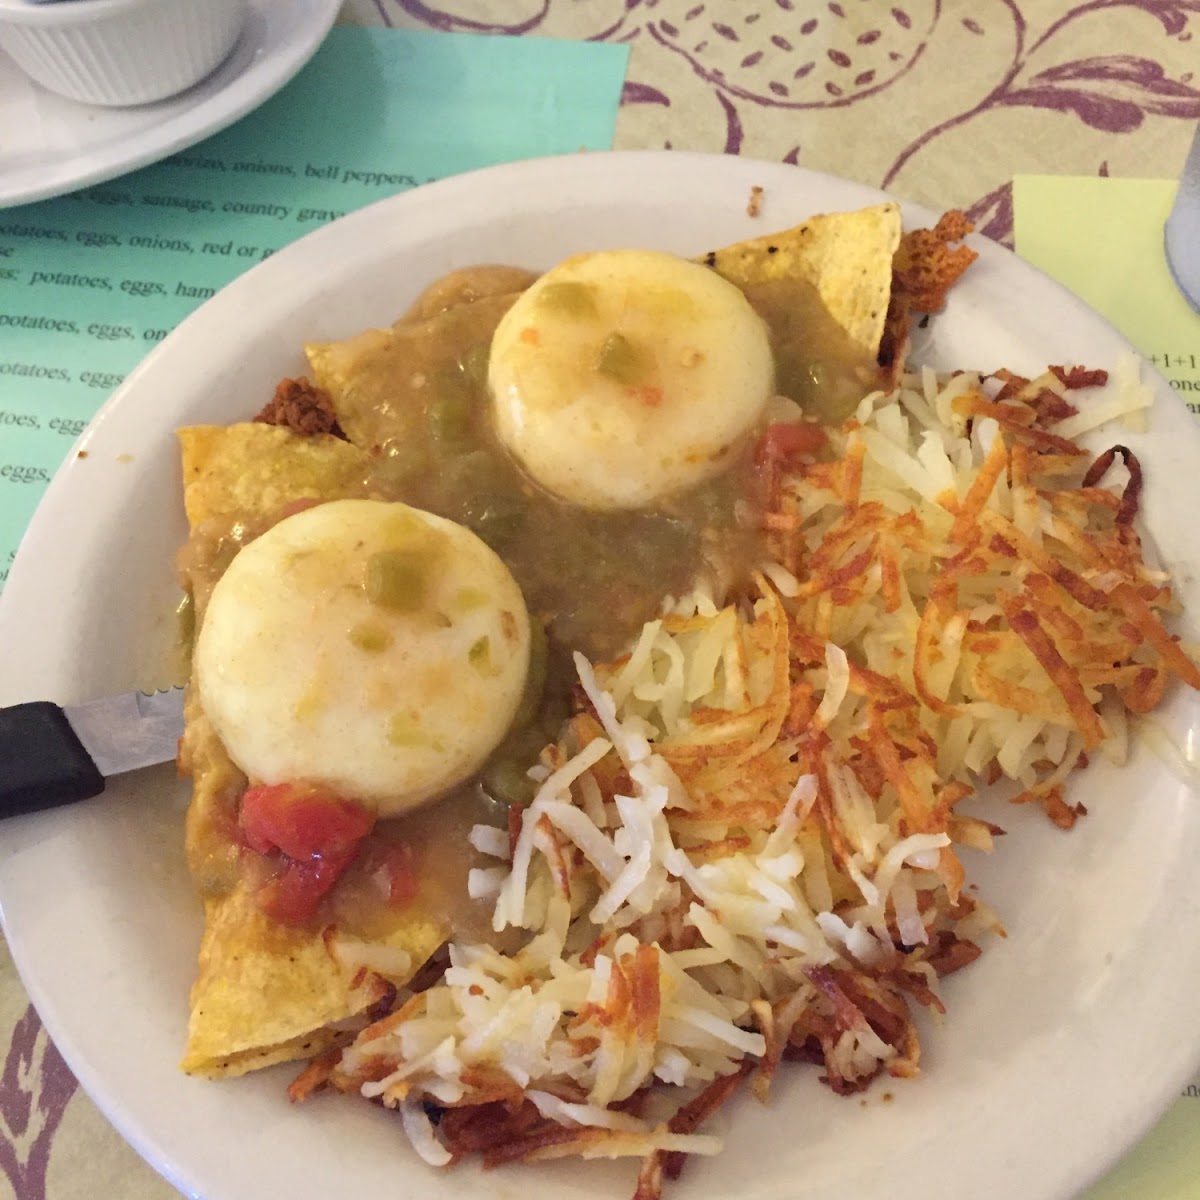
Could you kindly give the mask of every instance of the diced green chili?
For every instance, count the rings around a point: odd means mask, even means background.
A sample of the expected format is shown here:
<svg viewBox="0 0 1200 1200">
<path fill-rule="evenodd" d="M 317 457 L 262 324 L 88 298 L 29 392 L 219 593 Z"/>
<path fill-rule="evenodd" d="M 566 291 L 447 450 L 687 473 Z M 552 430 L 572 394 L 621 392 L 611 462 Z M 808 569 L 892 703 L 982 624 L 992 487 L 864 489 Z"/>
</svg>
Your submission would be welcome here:
<svg viewBox="0 0 1200 1200">
<path fill-rule="evenodd" d="M 426 593 L 430 563 L 428 554 L 402 550 L 383 550 L 370 555 L 366 565 L 365 588 L 368 601 L 381 607 L 411 612 L 421 607 Z"/>
<path fill-rule="evenodd" d="M 538 293 L 538 303 L 548 310 L 575 317 L 595 316 L 597 311 L 593 291 L 589 285 L 576 281 L 563 281 L 546 284 Z"/>
<path fill-rule="evenodd" d="M 395 713 L 389 718 L 387 735 L 389 743 L 398 747 L 421 747 L 431 745 L 436 745 L 414 717 L 406 713 Z"/>
<path fill-rule="evenodd" d="M 496 757 L 486 766 L 480 780 L 485 791 L 495 800 L 504 805 L 519 807 L 527 805 L 532 801 L 538 785 L 526 775 L 528 765 L 507 757 Z"/>
<path fill-rule="evenodd" d="M 473 667 L 482 674 L 493 674 L 493 668 L 491 653 L 491 642 L 489 637 L 485 635 L 477 639 L 470 647 L 468 653 L 468 660 Z"/>
<path fill-rule="evenodd" d="M 513 729 L 520 729 L 529 725 L 533 722 L 539 711 L 546 685 L 548 666 L 548 644 L 545 631 L 540 621 L 534 616 L 530 621 L 530 650 L 529 665 L 522 697 L 513 720 Z"/>
<path fill-rule="evenodd" d="M 598 352 L 595 365 L 597 372 L 622 384 L 631 385 L 637 383 L 644 375 L 646 366 L 644 354 L 621 332 L 613 332 L 603 342 Z"/>
<path fill-rule="evenodd" d="M 459 359 L 436 370 L 430 379 L 426 415 L 430 436 L 436 445 L 461 443 L 470 439 L 476 409 L 483 394 L 486 379 L 488 346 L 476 345 L 467 350 Z"/>
<path fill-rule="evenodd" d="M 466 383 L 473 389 L 482 389 L 486 384 L 490 353 L 490 343 L 477 343 L 468 349 L 459 360 L 458 367 Z"/>
<path fill-rule="evenodd" d="M 385 629 L 370 622 L 362 622 L 351 627 L 347 635 L 350 642 L 359 649 L 366 653 L 375 654 L 381 653 L 391 645 L 393 639 L 390 633 Z"/>
</svg>

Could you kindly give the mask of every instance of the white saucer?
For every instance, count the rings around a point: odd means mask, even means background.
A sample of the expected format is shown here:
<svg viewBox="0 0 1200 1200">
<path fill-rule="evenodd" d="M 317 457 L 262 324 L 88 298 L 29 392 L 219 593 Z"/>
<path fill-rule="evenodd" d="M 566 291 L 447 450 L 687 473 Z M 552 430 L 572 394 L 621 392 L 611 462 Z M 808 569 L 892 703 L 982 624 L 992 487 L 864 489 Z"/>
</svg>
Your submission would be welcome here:
<svg viewBox="0 0 1200 1200">
<path fill-rule="evenodd" d="M 230 57 L 209 77 L 181 95 L 159 103 L 123 109 L 110 109 L 80 104 L 52 94 L 31 81 L 0 51 L 0 209 L 70 192 L 155 162 L 228 126 L 282 88 L 315 53 L 335 19 L 342 0 L 251 0 L 247 24 Z"/>
</svg>

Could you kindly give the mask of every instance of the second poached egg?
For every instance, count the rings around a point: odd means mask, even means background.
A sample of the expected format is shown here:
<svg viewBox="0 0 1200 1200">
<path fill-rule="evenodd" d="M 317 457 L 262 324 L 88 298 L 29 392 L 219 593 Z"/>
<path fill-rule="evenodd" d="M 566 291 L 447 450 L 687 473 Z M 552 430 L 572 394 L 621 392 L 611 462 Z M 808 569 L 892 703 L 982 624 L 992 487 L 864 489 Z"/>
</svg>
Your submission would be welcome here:
<svg viewBox="0 0 1200 1200">
<path fill-rule="evenodd" d="M 488 378 L 494 425 L 499 438 L 536 482 L 561 499 L 592 509 L 646 508 L 660 498 L 703 482 L 727 467 L 748 434 L 760 423 L 774 388 L 774 367 L 766 326 L 739 289 L 705 266 L 658 251 L 624 250 L 582 254 L 563 261 L 523 292 L 502 320 L 492 341 Z"/>
</svg>

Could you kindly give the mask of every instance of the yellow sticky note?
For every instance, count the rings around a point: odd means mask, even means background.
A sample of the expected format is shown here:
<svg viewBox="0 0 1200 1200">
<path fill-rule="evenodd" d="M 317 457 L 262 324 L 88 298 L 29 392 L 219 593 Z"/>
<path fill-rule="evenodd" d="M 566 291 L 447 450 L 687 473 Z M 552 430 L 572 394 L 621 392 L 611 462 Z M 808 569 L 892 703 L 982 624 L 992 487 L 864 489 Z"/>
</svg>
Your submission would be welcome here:
<svg viewBox="0 0 1200 1200">
<path fill-rule="evenodd" d="M 1200 414 L 1200 317 L 1176 287 L 1163 253 L 1163 228 L 1178 186 L 1172 181 L 1088 177 L 1026 176 L 1013 179 L 1015 247 L 1020 256 L 1061 282 L 1107 318 L 1166 376 L 1194 413 Z M 1117 1166 L 1080 1198 L 1089 1200 L 1200 1200 L 1200 1082 L 1198 1078 L 1143 1140 Z"/>
<path fill-rule="evenodd" d="M 1184 1095 L 1117 1166 L 1081 1196 L 1080 1200 L 1195 1200 L 1200 1196 L 1200 1102 L 1200 1085 L 1192 1084 Z M 1114 1104 L 1120 1104 L 1120 1096 L 1113 1096 Z"/>
<path fill-rule="evenodd" d="M 1200 317 L 1177 288 L 1165 259 L 1162 231 L 1176 192 L 1176 181 L 1093 177 L 1021 176 L 1014 178 L 1015 249 L 1023 258 L 1064 284 L 1121 330 L 1139 351 L 1165 375 L 1193 412 L 1200 415 Z"/>
</svg>

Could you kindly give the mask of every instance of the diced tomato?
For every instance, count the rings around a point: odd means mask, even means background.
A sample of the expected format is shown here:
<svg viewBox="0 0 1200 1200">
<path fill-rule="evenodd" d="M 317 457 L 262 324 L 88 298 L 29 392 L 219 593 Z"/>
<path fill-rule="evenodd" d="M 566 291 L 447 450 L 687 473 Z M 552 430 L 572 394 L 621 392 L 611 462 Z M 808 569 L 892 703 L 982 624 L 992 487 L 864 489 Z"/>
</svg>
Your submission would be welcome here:
<svg viewBox="0 0 1200 1200">
<path fill-rule="evenodd" d="M 243 797 L 239 823 L 246 846 L 259 855 L 278 858 L 277 870 L 257 892 L 257 902 L 264 913 L 283 923 L 295 924 L 310 920 L 322 896 L 330 890 L 354 858 L 363 839 L 374 825 L 374 815 L 368 810 L 329 791 L 302 784 L 284 784 L 249 788 Z"/>
<path fill-rule="evenodd" d="M 759 465 L 769 459 L 782 460 L 801 454 L 813 454 L 827 445 L 827 437 L 823 426 L 809 422 L 782 422 L 769 425 L 759 441 L 755 456 Z"/>
<path fill-rule="evenodd" d="M 348 864 L 352 855 L 343 859 L 315 858 L 302 861 L 283 859 L 281 869 L 258 890 L 256 897 L 259 908 L 268 916 L 283 924 L 302 924 L 312 918 L 321 899 L 333 886 Z"/>
<path fill-rule="evenodd" d="M 397 841 L 380 841 L 370 847 L 363 865 L 366 873 L 391 905 L 401 906 L 411 901 L 418 893 L 418 880 L 411 849 L 408 844 Z"/>
<path fill-rule="evenodd" d="M 252 787 L 244 794 L 239 823 L 247 844 L 258 853 L 265 854 L 277 849 L 292 859 L 301 860 L 317 857 L 336 857 L 348 850 L 352 852 L 374 825 L 374 816 L 369 810 L 328 791 L 306 785 L 285 783 L 277 785 Z"/>
</svg>

